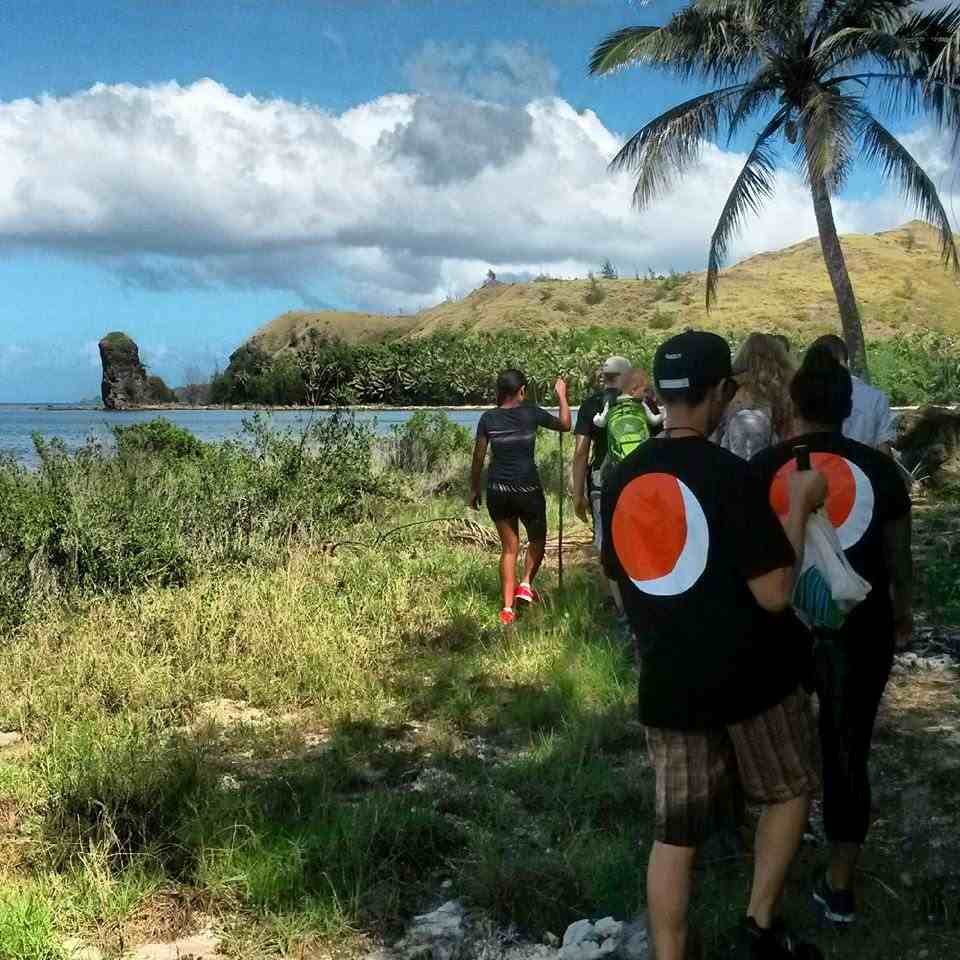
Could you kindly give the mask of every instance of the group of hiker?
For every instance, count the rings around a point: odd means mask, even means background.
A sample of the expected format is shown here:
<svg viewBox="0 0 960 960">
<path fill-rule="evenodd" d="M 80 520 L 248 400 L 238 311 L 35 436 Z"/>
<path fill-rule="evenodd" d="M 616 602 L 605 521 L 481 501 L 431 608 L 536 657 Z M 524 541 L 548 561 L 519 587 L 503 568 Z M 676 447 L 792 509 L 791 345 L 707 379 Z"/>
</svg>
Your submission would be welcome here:
<svg viewBox="0 0 960 960">
<path fill-rule="evenodd" d="M 635 640 L 639 666 L 639 711 L 656 780 L 656 826 L 647 875 L 647 902 L 657 960 L 682 960 L 687 948 L 687 911 L 697 850 L 718 823 L 745 824 L 745 800 L 762 807 L 753 848 L 753 882 L 746 914 L 732 947 L 753 958 L 821 957 L 821 952 L 789 931 L 777 914 L 786 878 L 808 822 L 811 798 L 821 789 L 829 859 L 811 883 L 812 898 L 826 921 L 845 925 L 856 920 L 855 872 L 872 814 L 868 760 L 875 719 L 897 648 L 913 632 L 910 498 L 903 472 L 893 456 L 894 420 L 884 395 L 849 373 L 844 342 L 833 335 L 816 340 L 795 366 L 785 339 L 758 333 L 747 338 L 734 359 L 727 341 L 713 333 L 689 331 L 665 341 L 655 353 L 651 377 L 622 357 L 609 357 L 600 369 L 601 388 L 578 408 L 573 475 L 576 514 L 593 521 L 595 542 L 618 614 Z M 526 402 L 526 379 L 511 369 L 497 378 L 498 407 L 480 417 L 474 454 L 471 505 L 480 507 L 480 479 L 488 447 L 493 451 L 487 487 L 488 510 L 501 536 L 502 624 L 513 623 L 519 605 L 538 601 L 533 585 L 546 543 L 546 504 L 533 456 L 537 427 L 569 432 L 573 423 L 563 380 L 557 380 L 558 416 Z M 798 582 L 807 586 L 813 548 L 807 545 L 812 516 L 826 523 L 840 561 L 864 587 L 865 598 L 828 625 L 797 610 Z M 528 545 L 521 580 L 516 581 L 520 523 L 527 529 Z M 817 694 L 817 720 L 809 696 Z"/>
</svg>

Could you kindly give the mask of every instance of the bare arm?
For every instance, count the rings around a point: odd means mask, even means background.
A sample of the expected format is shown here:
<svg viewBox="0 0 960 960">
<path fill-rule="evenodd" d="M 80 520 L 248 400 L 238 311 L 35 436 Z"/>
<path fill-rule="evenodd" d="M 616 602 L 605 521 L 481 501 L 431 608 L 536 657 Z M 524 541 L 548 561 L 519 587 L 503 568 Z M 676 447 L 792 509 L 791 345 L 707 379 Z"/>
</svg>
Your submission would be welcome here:
<svg viewBox="0 0 960 960">
<path fill-rule="evenodd" d="M 771 612 L 781 612 L 790 606 L 797 576 L 803 564 L 805 531 L 808 518 L 824 501 L 826 494 L 826 482 L 822 474 L 813 470 L 796 472 L 790 476 L 790 510 L 783 522 L 784 531 L 794 551 L 795 561 L 793 567 L 778 568 L 747 582 L 759 606 Z"/>
<path fill-rule="evenodd" d="M 481 493 L 480 489 L 481 477 L 486 455 L 488 444 L 487 438 L 483 436 L 478 436 L 475 443 L 471 471 L 471 491 L 468 503 L 472 509 L 479 509 Z"/>
<path fill-rule="evenodd" d="M 558 378 L 555 385 L 555 391 L 558 397 L 559 411 L 558 419 L 561 427 L 561 432 L 569 432 L 572 427 L 572 418 L 567 396 L 566 383 L 562 378 Z"/>
<path fill-rule="evenodd" d="M 573 476 L 574 508 L 576 514 L 584 523 L 589 521 L 589 507 L 586 497 L 586 481 L 590 450 L 592 441 L 589 435 L 577 434 L 576 439 L 572 472 Z"/>
<path fill-rule="evenodd" d="M 911 548 L 912 529 L 911 522 L 911 514 L 908 512 L 886 524 L 883 531 L 883 548 L 885 565 L 890 575 L 890 586 L 894 617 L 896 645 L 901 650 L 910 640 L 913 628 L 913 566 Z"/>
</svg>

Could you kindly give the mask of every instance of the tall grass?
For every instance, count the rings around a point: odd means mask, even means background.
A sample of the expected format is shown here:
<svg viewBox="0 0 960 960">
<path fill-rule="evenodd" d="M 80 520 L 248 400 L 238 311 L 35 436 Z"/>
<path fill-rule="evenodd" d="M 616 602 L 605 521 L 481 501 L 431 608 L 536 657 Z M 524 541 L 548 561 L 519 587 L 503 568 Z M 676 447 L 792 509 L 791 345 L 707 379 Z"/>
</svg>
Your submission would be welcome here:
<svg viewBox="0 0 960 960">
<path fill-rule="evenodd" d="M 0 623 L 20 620 L 34 602 L 73 591 L 111 593 L 130 591 L 148 584 L 183 585 L 199 570 L 228 563 L 272 561 L 285 544 L 342 530 L 363 515 L 367 496 L 379 492 L 381 481 L 374 473 L 372 433 L 341 416 L 316 422 L 300 435 L 271 430 L 262 418 L 249 420 L 244 441 L 202 444 L 185 431 L 161 420 L 117 430 L 117 453 L 92 443 L 72 454 L 60 444 L 35 438 L 40 467 L 34 472 L 10 462 L 0 464 Z"/>
<path fill-rule="evenodd" d="M 435 442 L 438 470 L 456 477 L 450 495 L 428 497 L 424 473 L 383 467 L 366 437 L 350 430 L 302 444 L 298 439 L 262 435 L 252 448 L 199 446 L 158 426 L 121 438 L 120 452 L 59 453 L 39 474 L 0 473 L 19 496 L 16 515 L 42 545 L 56 540 L 35 531 L 89 528 L 93 545 L 106 536 L 82 511 L 116 495 L 131 509 L 154 488 L 179 491 L 147 510 L 146 532 L 167 521 L 192 562 L 182 581 L 153 572 L 122 584 L 67 576 L 45 553 L 33 561 L 29 591 L 47 576 L 62 585 L 7 627 L 0 653 L 0 729 L 21 731 L 28 746 L 17 755 L 0 753 L 0 960 L 61 960 L 64 937 L 77 935 L 116 956 L 142 936 L 143 920 L 176 900 L 212 916 L 235 959 L 309 955 L 314 945 L 349 947 L 362 936 L 393 938 L 411 915 L 452 896 L 534 938 L 584 916 L 630 916 L 643 907 L 642 852 L 652 821 L 652 778 L 636 724 L 633 656 L 602 608 L 595 569 L 571 556 L 564 592 L 558 592 L 550 558 L 542 580 L 546 601 L 507 632 L 498 627 L 496 552 L 455 539 L 456 525 L 411 526 L 383 541 L 385 527 L 466 513 L 462 499 L 463 438 L 430 417 L 402 437 L 403 464 L 426 463 Z M 220 520 L 198 534 L 184 520 L 222 502 L 219 492 L 241 488 L 265 510 L 250 530 L 250 550 L 232 554 L 211 549 Z M 705 874 L 695 916 L 711 938 L 741 911 L 748 866 L 729 859 Z M 832 951 L 835 958 L 881 957 L 890 944 L 913 943 L 921 907 L 907 896 L 888 908 L 881 938 L 857 934 Z M 541 472 L 553 492 L 562 481 L 555 443 L 541 449 Z M 309 459 L 326 451 L 345 475 L 331 478 Z M 312 525 L 289 534 L 301 496 Z M 806 899 L 803 876 L 791 893 L 790 910 Z M 68 507 L 56 505 L 48 488 L 58 483 Z M 208 476 L 217 463 L 235 471 L 225 479 Z M 141 488 L 138 470 L 154 480 Z"/>
</svg>

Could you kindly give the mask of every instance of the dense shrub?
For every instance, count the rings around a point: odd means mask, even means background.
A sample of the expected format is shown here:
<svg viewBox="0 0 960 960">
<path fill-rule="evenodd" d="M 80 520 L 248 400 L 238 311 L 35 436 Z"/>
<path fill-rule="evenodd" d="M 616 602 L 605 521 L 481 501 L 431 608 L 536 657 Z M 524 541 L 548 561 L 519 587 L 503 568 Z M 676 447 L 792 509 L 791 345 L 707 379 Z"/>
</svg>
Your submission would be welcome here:
<svg viewBox="0 0 960 960">
<path fill-rule="evenodd" d="M 450 404 L 483 404 L 492 402 L 497 372 L 508 367 L 518 367 L 528 374 L 536 397 L 546 397 L 559 371 L 569 378 L 572 400 L 580 398 L 591 388 L 597 366 L 610 353 L 622 354 L 648 367 L 658 339 L 641 329 L 588 327 L 536 335 L 516 331 L 468 336 L 452 333 L 440 333 L 414 339 L 400 339 L 388 343 L 348 345 L 322 337 L 308 338 L 297 357 L 310 402 L 324 404 L 367 403 L 401 405 Z M 263 403 L 259 385 L 266 374 L 261 366 L 255 374 L 239 376 L 229 369 L 214 383 L 218 401 Z M 569 303 L 556 301 L 555 310 L 571 311 Z M 256 364 L 263 364 L 263 356 L 256 355 Z M 282 355 L 283 364 L 294 355 Z"/>
<path fill-rule="evenodd" d="M 578 402 L 591 389 L 596 368 L 605 356 L 620 353 L 648 370 L 657 344 L 683 325 L 681 314 L 662 308 L 655 312 L 648 329 L 587 327 L 539 334 L 516 331 L 468 336 L 450 333 L 396 340 L 388 343 L 347 345 L 321 336 L 305 338 L 298 354 L 287 353 L 274 360 L 252 347 L 234 355 L 229 369 L 212 384 L 218 402 L 285 404 L 307 402 L 332 405 L 368 403 L 410 406 L 429 404 L 484 404 L 492 402 L 493 386 L 498 370 L 517 366 L 529 375 L 535 398 L 545 398 L 558 372 L 568 377 L 572 402 Z M 868 349 L 875 382 L 890 392 L 895 403 L 943 402 L 960 398 L 960 341 L 945 335 L 934 333 L 872 342 Z M 673 296 L 685 277 L 674 273 L 655 281 L 658 291 Z M 553 309 L 564 313 L 586 309 L 585 305 L 553 300 Z M 744 334 L 730 336 L 734 350 Z"/>
<path fill-rule="evenodd" d="M 960 345 L 956 339 L 937 333 L 902 336 L 870 344 L 868 348 L 869 361 L 874 383 L 889 394 L 894 405 L 905 405 L 923 403 L 947 403 L 960 401 Z"/>
<path fill-rule="evenodd" d="M 30 472 L 10 461 L 0 463 L 0 617 L 9 622 L 23 616 L 29 601 L 47 591 L 123 592 L 149 583 L 180 584 L 199 568 L 225 562 L 275 558 L 277 541 L 323 535 L 361 517 L 367 496 L 380 491 L 383 481 L 373 473 L 373 433 L 339 414 L 314 422 L 301 434 L 274 431 L 262 416 L 246 423 L 244 440 L 205 445 L 171 424 L 159 421 L 117 430 L 118 453 L 91 444 L 72 454 L 60 444 L 35 438 L 40 468 Z"/>
<path fill-rule="evenodd" d="M 392 467 L 409 472 L 424 472 L 433 470 L 459 455 L 469 452 L 471 445 L 471 434 L 465 427 L 455 423 L 441 411 L 419 411 L 402 425 L 394 426 L 389 448 L 389 462 Z"/>
<path fill-rule="evenodd" d="M 124 427 L 114 427 L 114 432 L 118 453 L 122 457 L 131 457 L 139 454 L 158 455 L 167 455 L 175 457 L 192 457 L 202 455 L 204 446 L 191 432 L 162 418 L 158 418 L 145 423 L 139 423 Z"/>
</svg>

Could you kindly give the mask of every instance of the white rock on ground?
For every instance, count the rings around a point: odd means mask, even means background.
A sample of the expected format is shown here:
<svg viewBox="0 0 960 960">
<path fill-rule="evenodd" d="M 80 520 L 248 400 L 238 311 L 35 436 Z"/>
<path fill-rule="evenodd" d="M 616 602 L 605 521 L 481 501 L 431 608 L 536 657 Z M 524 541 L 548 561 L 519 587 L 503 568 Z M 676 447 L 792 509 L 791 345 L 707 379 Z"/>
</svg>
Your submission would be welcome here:
<svg viewBox="0 0 960 960">
<path fill-rule="evenodd" d="M 562 943 L 563 947 L 579 944 L 585 940 L 592 938 L 593 930 L 593 923 L 588 919 L 582 919 L 569 925 L 563 936 Z"/>
<path fill-rule="evenodd" d="M 0 732 L 0 749 L 2 749 L 17 745 L 23 740 L 22 734 L 14 731 L 8 732 Z"/>
<path fill-rule="evenodd" d="M 559 960 L 600 960 L 605 957 L 614 960 L 647 960 L 650 952 L 646 927 L 643 922 L 623 923 L 609 916 L 594 923 L 587 919 L 576 921 L 567 928 L 559 954 Z"/>
<path fill-rule="evenodd" d="M 611 917 L 607 917 L 597 921 L 594 925 L 594 930 L 598 936 L 604 938 L 620 936 L 623 926 L 621 922 L 615 920 Z"/>
<path fill-rule="evenodd" d="M 456 901 L 448 901 L 435 910 L 415 917 L 407 933 L 397 946 L 408 959 L 421 958 L 428 960 L 457 960 L 462 950 L 466 934 L 464 923 L 465 913 L 463 906 Z"/>
</svg>

